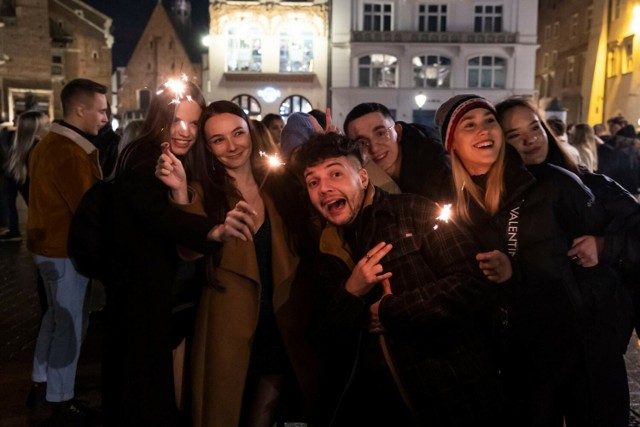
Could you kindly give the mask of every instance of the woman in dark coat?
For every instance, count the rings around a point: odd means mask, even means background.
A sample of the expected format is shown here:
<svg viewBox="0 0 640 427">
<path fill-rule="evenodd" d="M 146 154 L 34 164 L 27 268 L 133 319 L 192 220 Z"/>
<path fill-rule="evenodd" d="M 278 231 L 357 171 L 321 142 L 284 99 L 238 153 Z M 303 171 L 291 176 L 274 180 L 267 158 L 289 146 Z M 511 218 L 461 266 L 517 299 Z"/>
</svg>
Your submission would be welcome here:
<svg viewBox="0 0 640 427">
<path fill-rule="evenodd" d="M 590 401 L 587 360 L 588 355 L 584 345 L 584 323 L 589 314 L 585 306 L 584 293 L 574 272 L 574 266 L 567 254 L 575 238 L 593 233 L 601 225 L 603 214 L 594 203 L 592 194 L 579 181 L 575 175 L 553 165 L 543 164 L 525 168 L 519 155 L 506 143 L 493 106 L 483 98 L 472 95 L 459 95 L 442 104 L 436 115 L 447 150 L 451 153 L 457 218 L 468 226 L 489 253 L 508 253 L 514 276 L 505 284 L 510 292 L 510 298 L 503 372 L 513 424 L 536 426 L 561 426 L 564 420 L 567 426 L 610 425 L 596 418 Z M 496 268 L 491 259 L 481 259 L 480 266 L 490 278 Z"/>
<path fill-rule="evenodd" d="M 588 354 L 589 380 L 592 385 L 591 405 L 601 425 L 626 425 L 629 411 L 629 399 L 626 372 L 623 357 L 633 328 L 630 290 L 635 279 L 624 276 L 629 273 L 623 266 L 640 263 L 632 248 L 638 245 L 638 219 L 640 215 L 640 206 L 632 195 L 614 181 L 603 175 L 591 173 L 583 166 L 577 166 L 566 154 L 533 105 L 522 98 L 511 98 L 498 104 L 496 108 L 507 142 L 515 147 L 529 168 L 546 163 L 559 166 L 576 174 L 595 196 L 596 202 L 605 214 L 603 227 L 592 235 L 581 236 L 573 240 L 568 256 L 575 257 L 573 270 L 585 296 L 585 307 L 588 311 L 587 321 L 584 325 Z"/>
<path fill-rule="evenodd" d="M 174 387 L 172 360 L 172 295 L 179 264 L 176 248 L 178 244 L 204 252 L 211 249 L 206 237 L 211 227 L 206 219 L 185 213 L 173 207 L 168 201 L 168 190 L 154 175 L 156 162 L 161 153 L 161 145 L 168 142 L 171 152 L 189 162 L 190 150 L 198 136 L 198 121 L 205 103 L 200 91 L 195 85 L 186 82 L 183 96 L 176 100 L 176 94 L 166 90 L 153 98 L 139 138 L 127 146 L 119 158 L 114 191 L 115 240 L 117 251 L 114 255 L 114 281 L 107 284 L 107 328 L 103 375 L 103 404 L 106 425 L 129 426 L 173 426 L 179 424 Z"/>
</svg>

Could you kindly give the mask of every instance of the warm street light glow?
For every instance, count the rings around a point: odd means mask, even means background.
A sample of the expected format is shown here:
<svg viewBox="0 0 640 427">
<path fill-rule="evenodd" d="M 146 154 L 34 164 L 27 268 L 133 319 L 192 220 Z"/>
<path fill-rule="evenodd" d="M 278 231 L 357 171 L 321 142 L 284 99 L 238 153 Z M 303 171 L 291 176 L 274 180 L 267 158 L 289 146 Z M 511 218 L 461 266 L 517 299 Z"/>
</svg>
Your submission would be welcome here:
<svg viewBox="0 0 640 427">
<path fill-rule="evenodd" d="M 203 46 L 208 47 L 210 46 L 211 42 L 211 37 L 210 35 L 206 35 L 202 37 L 201 42 Z"/>
<path fill-rule="evenodd" d="M 421 93 L 421 94 L 416 95 L 414 98 L 415 102 L 418 107 L 418 108 L 422 108 L 426 102 L 427 100 L 427 96 Z"/>
<path fill-rule="evenodd" d="M 640 6 L 636 6 L 633 8 L 632 15 L 633 15 L 632 20 L 632 24 L 631 22 L 632 29 L 636 34 L 640 33 Z"/>
</svg>

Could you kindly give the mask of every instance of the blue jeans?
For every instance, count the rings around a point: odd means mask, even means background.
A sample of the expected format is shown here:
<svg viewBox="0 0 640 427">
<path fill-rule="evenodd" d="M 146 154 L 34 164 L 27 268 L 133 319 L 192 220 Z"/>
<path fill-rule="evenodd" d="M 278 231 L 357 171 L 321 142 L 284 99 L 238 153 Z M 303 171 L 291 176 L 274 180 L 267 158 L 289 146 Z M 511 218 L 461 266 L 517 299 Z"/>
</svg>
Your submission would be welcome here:
<svg viewBox="0 0 640 427">
<path fill-rule="evenodd" d="M 43 279 L 48 302 L 48 308 L 43 317 L 37 339 L 33 363 L 32 380 L 36 382 L 47 382 L 47 401 L 57 402 L 73 399 L 76 370 L 82 342 L 88 326 L 90 293 L 89 279 L 76 272 L 70 259 L 64 258 L 50 258 L 34 254 L 34 258 Z"/>
</svg>

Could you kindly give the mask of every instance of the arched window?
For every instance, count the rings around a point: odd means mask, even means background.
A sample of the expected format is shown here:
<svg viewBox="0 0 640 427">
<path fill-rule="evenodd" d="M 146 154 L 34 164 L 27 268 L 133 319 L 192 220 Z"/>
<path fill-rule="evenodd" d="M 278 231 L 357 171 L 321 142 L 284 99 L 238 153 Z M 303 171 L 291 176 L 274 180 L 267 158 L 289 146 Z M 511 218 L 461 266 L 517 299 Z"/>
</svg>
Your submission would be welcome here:
<svg viewBox="0 0 640 427">
<path fill-rule="evenodd" d="M 258 100 L 254 97 L 250 95 L 246 94 L 242 94 L 235 97 L 231 100 L 233 102 L 240 106 L 250 118 L 255 118 L 261 114 L 261 106 Z"/>
<path fill-rule="evenodd" d="M 280 32 L 280 63 L 279 72 L 309 72 L 313 71 L 313 32 L 308 29 L 300 26 L 295 26 L 286 29 Z"/>
<path fill-rule="evenodd" d="M 503 89 L 506 85 L 506 61 L 504 58 L 488 56 L 480 56 L 469 59 L 468 64 L 468 88 L 498 88 Z"/>
<path fill-rule="evenodd" d="M 229 28 L 227 34 L 228 42 L 227 57 L 227 71 L 235 72 L 239 71 L 258 72 L 262 71 L 261 30 L 256 26 L 237 25 Z"/>
<path fill-rule="evenodd" d="M 412 61 L 414 68 L 414 87 L 430 87 L 437 88 L 441 87 L 446 88 L 450 87 L 451 62 L 450 58 L 433 55 L 415 56 Z"/>
<path fill-rule="evenodd" d="M 397 63 L 397 58 L 393 56 L 381 54 L 375 54 L 359 58 L 359 87 L 396 87 Z"/>
<path fill-rule="evenodd" d="M 295 112 L 302 112 L 306 113 L 313 109 L 313 108 L 309 100 L 302 96 L 298 95 L 293 95 L 286 98 L 280 105 L 279 114 L 284 117 L 288 117 L 290 115 Z"/>
</svg>

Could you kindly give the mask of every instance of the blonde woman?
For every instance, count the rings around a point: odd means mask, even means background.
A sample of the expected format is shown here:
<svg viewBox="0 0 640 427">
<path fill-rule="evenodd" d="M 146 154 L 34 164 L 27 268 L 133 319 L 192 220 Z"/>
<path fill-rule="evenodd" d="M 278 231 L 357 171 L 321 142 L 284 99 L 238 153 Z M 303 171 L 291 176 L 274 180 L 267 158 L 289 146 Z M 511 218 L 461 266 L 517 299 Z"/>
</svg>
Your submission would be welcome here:
<svg viewBox="0 0 640 427">
<path fill-rule="evenodd" d="M 580 159 L 580 164 L 585 166 L 589 172 L 595 172 L 598 168 L 598 157 L 596 137 L 592 127 L 590 125 L 583 123 L 575 125 L 573 134 L 570 142 L 578 151 Z"/>
</svg>

